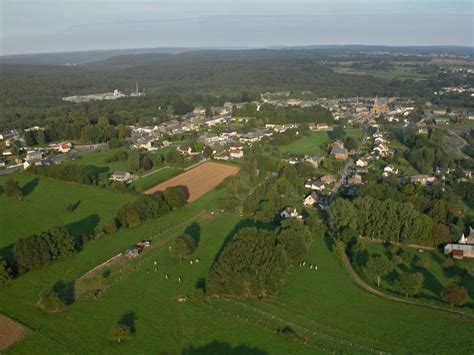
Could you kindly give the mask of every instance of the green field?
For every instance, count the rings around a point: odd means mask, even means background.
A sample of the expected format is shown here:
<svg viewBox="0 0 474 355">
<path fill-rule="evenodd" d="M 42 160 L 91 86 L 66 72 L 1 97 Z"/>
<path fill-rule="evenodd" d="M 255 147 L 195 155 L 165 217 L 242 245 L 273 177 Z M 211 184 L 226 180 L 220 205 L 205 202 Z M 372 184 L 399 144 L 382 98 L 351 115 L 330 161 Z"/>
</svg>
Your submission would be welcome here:
<svg viewBox="0 0 474 355">
<path fill-rule="evenodd" d="M 203 210 L 211 211 L 222 190 L 215 190 L 189 205 L 154 221 L 91 241 L 75 256 L 54 262 L 43 269 L 27 273 L 0 292 L 0 310 L 38 331 L 10 349 L 10 353 L 28 354 L 40 352 L 51 354 L 70 352 L 79 353 L 188 353 L 207 353 L 224 354 L 240 345 L 240 353 L 281 353 L 302 354 L 329 351 L 360 353 L 379 351 L 398 353 L 449 353 L 453 346 L 444 339 L 456 338 L 456 353 L 469 353 L 472 349 L 471 335 L 474 330 L 473 318 L 461 318 L 442 312 L 380 299 L 355 286 L 327 244 L 320 236 L 316 235 L 306 261 L 318 265 L 318 271 L 296 267 L 286 276 L 286 284 L 280 297 L 272 300 L 247 302 L 243 304 L 211 298 L 204 304 L 192 299 L 184 303 L 177 303 L 176 298 L 185 295 L 192 296 L 197 284 L 206 277 L 216 255 L 241 218 L 233 214 L 216 212 L 213 219 L 198 217 Z M 142 239 L 153 238 L 154 243 L 170 240 L 194 221 L 200 224 L 199 246 L 194 255 L 202 261 L 198 264 L 181 263 L 170 255 L 166 246 L 148 251 L 133 262 L 136 267 L 130 272 L 122 274 L 107 292 L 95 301 L 76 301 L 64 312 L 54 315 L 46 314 L 34 307 L 40 293 L 51 288 L 58 282 L 70 283 L 93 267 Z M 112 328 L 126 314 L 135 331 L 132 341 L 119 344 L 108 339 Z M 274 334 L 275 329 L 289 324 L 307 339 L 307 343 L 288 340 Z M 158 261 L 158 271 L 154 271 L 153 261 Z M 169 274 L 170 280 L 165 280 L 164 274 Z M 180 276 L 184 280 L 180 283 L 176 280 Z M 430 331 L 426 331 L 424 325 L 429 325 Z"/>
<path fill-rule="evenodd" d="M 144 191 L 156 185 L 177 175 L 183 171 L 183 169 L 175 167 L 171 167 L 165 166 L 166 167 L 159 168 L 154 172 L 146 172 L 146 176 L 141 177 L 137 180 L 133 182 L 130 186 L 137 191 Z"/>
<path fill-rule="evenodd" d="M 389 279 L 393 279 L 397 273 L 407 272 L 418 272 L 422 273 L 425 279 L 421 293 L 422 298 L 428 301 L 440 301 L 440 295 L 443 288 L 448 286 L 454 282 L 456 268 L 463 269 L 467 267 L 470 262 L 472 265 L 472 260 L 453 261 L 446 258 L 438 252 L 424 251 L 422 254 L 415 249 L 406 247 L 401 247 L 405 254 L 403 262 L 395 268 L 394 272 L 386 278 L 382 278 L 381 286 L 389 290 L 394 287 L 388 283 Z M 367 241 L 363 243 L 367 248 L 368 253 L 372 255 L 386 255 L 390 252 L 381 244 Z M 474 289 L 474 277 L 469 274 L 465 274 L 460 280 L 460 284 L 468 290 L 470 295 L 473 295 Z M 414 259 L 420 259 L 423 265 L 422 269 L 414 263 Z M 451 269 L 443 267 L 443 262 L 448 263 L 452 261 Z M 470 297 L 469 303 L 473 302 L 474 298 Z"/>
<path fill-rule="evenodd" d="M 127 149 L 121 148 L 116 149 L 106 150 L 88 153 L 77 157 L 73 160 L 69 160 L 65 163 L 69 164 L 92 165 L 98 167 L 103 167 L 108 169 L 105 172 L 111 173 L 115 171 L 128 171 L 128 160 L 112 162 L 109 163 L 104 161 L 113 156 L 115 153 Z"/>
<path fill-rule="evenodd" d="M 0 185 L 10 178 L 19 181 L 25 197 L 20 201 L 10 200 L 4 195 L 0 195 L 0 216 L 1 222 L 0 247 L 5 247 L 20 238 L 36 233 L 40 233 L 55 225 L 68 225 L 74 234 L 91 233 L 97 225 L 103 225 L 115 215 L 117 210 L 122 204 L 135 199 L 132 194 L 103 189 L 96 187 L 79 185 L 22 173 L 11 175 L 0 178 Z M 66 213 L 66 206 L 70 203 L 79 204 L 73 213 Z"/>
<path fill-rule="evenodd" d="M 286 153 L 303 154 L 310 155 L 321 154 L 320 146 L 324 144 L 330 140 L 327 132 L 311 132 L 309 136 L 297 140 L 287 145 L 282 146 L 279 148 L 282 153 Z"/>
</svg>

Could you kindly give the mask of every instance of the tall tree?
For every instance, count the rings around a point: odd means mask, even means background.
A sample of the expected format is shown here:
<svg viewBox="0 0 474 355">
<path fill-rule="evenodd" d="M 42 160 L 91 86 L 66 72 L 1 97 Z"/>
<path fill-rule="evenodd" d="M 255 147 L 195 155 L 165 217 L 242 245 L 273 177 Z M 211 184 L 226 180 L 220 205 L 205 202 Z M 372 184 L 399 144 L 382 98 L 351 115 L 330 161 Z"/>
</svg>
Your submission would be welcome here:
<svg viewBox="0 0 474 355">
<path fill-rule="evenodd" d="M 6 182 L 4 188 L 5 193 L 9 198 L 19 200 L 22 198 L 23 194 L 18 181 L 14 180 L 10 178 Z"/>
</svg>

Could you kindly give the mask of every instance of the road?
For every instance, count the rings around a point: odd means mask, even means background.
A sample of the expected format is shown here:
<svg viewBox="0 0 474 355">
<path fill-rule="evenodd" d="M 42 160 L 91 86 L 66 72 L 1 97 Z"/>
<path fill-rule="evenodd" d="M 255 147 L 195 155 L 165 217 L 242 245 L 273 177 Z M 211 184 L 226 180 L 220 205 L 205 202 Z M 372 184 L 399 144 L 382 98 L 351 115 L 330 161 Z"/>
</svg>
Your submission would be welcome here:
<svg viewBox="0 0 474 355">
<path fill-rule="evenodd" d="M 339 180 L 334 187 L 329 196 L 329 203 L 331 203 L 337 196 L 338 191 L 347 179 L 350 168 L 354 165 L 354 158 L 352 157 L 347 160 L 347 161 L 343 167 L 340 172 L 340 178 Z M 363 136 L 360 147 L 358 149 L 356 153 L 357 156 L 365 145 L 368 138 L 368 127 L 364 127 L 364 131 Z"/>
</svg>

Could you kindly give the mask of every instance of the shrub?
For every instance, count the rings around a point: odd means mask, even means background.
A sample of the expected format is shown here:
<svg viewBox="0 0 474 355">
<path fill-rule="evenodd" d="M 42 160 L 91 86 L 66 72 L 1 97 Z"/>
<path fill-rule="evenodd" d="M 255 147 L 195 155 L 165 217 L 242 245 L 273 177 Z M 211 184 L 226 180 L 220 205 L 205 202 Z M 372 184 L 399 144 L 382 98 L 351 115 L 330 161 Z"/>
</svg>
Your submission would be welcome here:
<svg viewBox="0 0 474 355">
<path fill-rule="evenodd" d="M 66 304 L 64 300 L 60 297 L 58 293 L 52 290 L 41 296 L 39 301 L 38 304 L 39 307 L 46 312 L 51 313 L 56 313 L 61 311 L 65 309 L 66 308 Z"/>
<path fill-rule="evenodd" d="M 451 305 L 456 306 L 461 306 L 465 305 L 468 301 L 469 297 L 468 294 L 467 289 L 458 285 L 454 284 L 452 284 L 443 290 L 441 295 L 443 300 Z"/>
</svg>

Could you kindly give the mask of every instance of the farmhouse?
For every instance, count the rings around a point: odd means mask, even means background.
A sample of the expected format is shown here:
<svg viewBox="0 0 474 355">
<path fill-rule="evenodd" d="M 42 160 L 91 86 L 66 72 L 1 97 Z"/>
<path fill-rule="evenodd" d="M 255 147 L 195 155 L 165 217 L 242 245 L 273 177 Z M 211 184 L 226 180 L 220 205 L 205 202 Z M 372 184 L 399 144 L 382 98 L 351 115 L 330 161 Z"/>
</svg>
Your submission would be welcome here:
<svg viewBox="0 0 474 355">
<path fill-rule="evenodd" d="M 280 217 L 285 219 L 288 218 L 296 218 L 298 217 L 298 213 L 296 209 L 293 207 L 287 207 L 280 213 Z"/>
<path fill-rule="evenodd" d="M 322 157 L 318 155 L 313 155 L 315 156 L 307 157 L 305 160 L 305 162 L 307 162 L 313 166 L 314 168 L 318 168 L 321 163 L 323 160 L 323 158 Z"/>
<path fill-rule="evenodd" d="M 121 182 L 126 183 L 132 180 L 132 176 L 129 172 L 119 171 L 115 171 L 110 178 L 110 180 L 117 181 Z"/>
<path fill-rule="evenodd" d="M 316 192 L 311 192 L 310 194 L 306 196 L 303 202 L 304 206 L 310 207 L 314 206 L 314 205 L 318 200 L 318 194 L 317 196 Z"/>
</svg>

